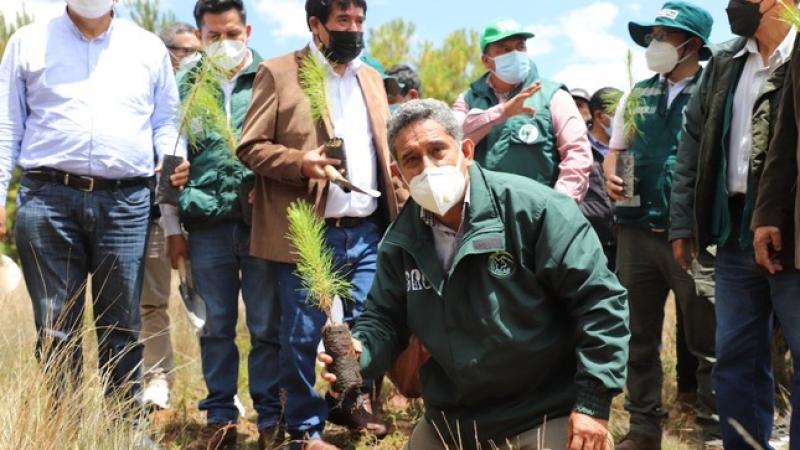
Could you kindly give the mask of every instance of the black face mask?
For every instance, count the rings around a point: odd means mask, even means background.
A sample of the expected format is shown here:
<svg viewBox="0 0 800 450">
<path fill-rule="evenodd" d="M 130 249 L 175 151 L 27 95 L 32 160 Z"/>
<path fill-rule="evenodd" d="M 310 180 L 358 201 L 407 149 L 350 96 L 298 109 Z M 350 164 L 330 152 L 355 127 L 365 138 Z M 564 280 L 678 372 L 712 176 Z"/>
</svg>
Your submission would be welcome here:
<svg viewBox="0 0 800 450">
<path fill-rule="evenodd" d="M 744 0 L 730 0 L 728 7 L 726 10 L 732 32 L 737 35 L 748 38 L 754 36 L 761 22 L 763 15 L 760 11 L 760 4 L 754 3 Z"/>
<path fill-rule="evenodd" d="M 346 64 L 352 61 L 361 53 L 364 48 L 364 43 L 363 32 L 343 31 L 331 31 L 326 28 L 330 39 L 329 45 L 323 51 L 327 58 L 334 63 Z"/>
</svg>

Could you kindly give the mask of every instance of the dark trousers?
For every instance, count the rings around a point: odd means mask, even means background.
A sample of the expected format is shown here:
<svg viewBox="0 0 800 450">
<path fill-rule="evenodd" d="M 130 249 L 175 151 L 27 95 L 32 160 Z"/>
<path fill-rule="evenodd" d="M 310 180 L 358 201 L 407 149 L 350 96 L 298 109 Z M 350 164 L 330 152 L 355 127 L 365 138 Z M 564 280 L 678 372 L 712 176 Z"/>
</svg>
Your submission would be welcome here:
<svg viewBox="0 0 800 450">
<path fill-rule="evenodd" d="M 314 388 L 316 380 L 316 361 L 318 346 L 321 339 L 321 330 L 327 320 L 325 314 L 308 302 L 307 293 L 303 288 L 294 264 L 272 263 L 278 282 L 277 296 L 281 306 L 280 346 L 281 374 L 280 386 L 287 393 L 284 412 L 287 428 L 294 439 L 307 438 L 311 439 L 320 437 L 328 416 L 328 405 Z M 352 326 L 360 313 L 376 271 L 377 249 L 381 234 L 379 226 L 370 220 L 352 228 L 339 228 L 327 227 L 325 231 L 326 244 L 333 250 L 335 267 L 352 283 L 351 300 L 344 302 L 344 320 Z"/>
<path fill-rule="evenodd" d="M 146 185 L 87 192 L 51 182 L 37 181 L 23 176 L 17 197 L 18 210 L 15 234 L 27 286 L 33 305 L 35 323 L 38 334 L 37 354 L 47 370 L 52 370 L 66 386 L 77 381 L 82 369 L 81 328 L 84 312 L 87 275 L 92 274 L 91 290 L 92 306 L 99 348 L 99 368 L 109 381 L 108 392 L 120 392 L 131 399 L 139 391 L 142 351 L 138 338 L 140 323 L 139 302 L 150 211 L 150 190 Z"/>
<path fill-rule="evenodd" d="M 697 371 L 698 397 L 703 407 L 713 410 L 715 404 L 711 386 L 711 373 L 714 355 L 714 331 L 715 327 L 714 306 L 710 300 L 697 294 L 695 280 L 674 261 L 666 234 L 623 225 L 619 227 L 617 268 L 620 281 L 628 291 L 631 335 L 628 369 L 627 391 L 625 406 L 631 415 L 631 432 L 654 436 L 661 435 L 662 420 L 665 416 L 661 396 L 663 378 L 660 354 L 664 316 L 664 307 L 670 290 L 674 291 L 676 301 L 684 319 L 683 328 L 687 346 L 699 362 Z"/>
</svg>

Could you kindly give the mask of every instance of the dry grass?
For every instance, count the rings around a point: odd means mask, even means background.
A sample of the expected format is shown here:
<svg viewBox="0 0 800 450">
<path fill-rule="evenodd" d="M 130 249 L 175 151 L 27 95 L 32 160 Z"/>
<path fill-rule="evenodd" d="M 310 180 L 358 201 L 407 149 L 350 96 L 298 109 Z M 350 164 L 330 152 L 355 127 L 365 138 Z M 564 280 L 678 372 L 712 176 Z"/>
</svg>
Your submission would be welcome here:
<svg viewBox="0 0 800 450">
<path fill-rule="evenodd" d="M 70 400 L 69 412 L 53 419 L 45 391 L 43 378 L 33 357 L 35 336 L 30 302 L 21 286 L 17 291 L 1 299 L 3 310 L 0 321 L 3 331 L 0 348 L 0 424 L 0 450 L 29 448 L 42 449 L 68 448 L 81 449 L 131 449 L 133 435 L 128 422 L 116 420 L 118 405 L 109 406 L 103 397 L 102 380 L 98 380 L 94 334 L 89 332 L 84 343 L 87 359 L 85 382 L 78 392 L 80 396 Z M 197 409 L 197 402 L 205 396 L 205 390 L 200 368 L 198 342 L 180 308 L 177 289 L 173 289 L 170 310 L 174 325 L 173 336 L 176 364 L 176 383 L 172 391 L 174 409 L 152 414 L 149 432 L 160 440 L 166 449 L 179 449 L 191 441 L 204 422 L 204 417 Z M 422 405 L 417 400 L 409 407 L 396 409 L 386 406 L 387 419 L 395 431 L 380 443 L 365 436 L 353 436 L 341 428 L 329 427 L 328 439 L 348 450 L 382 449 L 387 450 L 400 450 L 409 432 L 422 413 Z M 255 416 L 247 389 L 246 355 L 249 345 L 243 311 L 240 315 L 238 344 L 243 351 L 240 371 L 239 394 L 249 413 L 239 426 L 239 449 L 255 449 L 257 436 Z M 690 420 L 671 411 L 663 449 L 668 450 L 688 450 L 697 448 L 696 435 Z M 664 352 L 665 374 L 664 399 L 675 399 L 674 308 L 670 306 L 667 316 Z M 617 439 L 626 433 L 627 418 L 622 406 L 622 398 L 614 401 L 611 429 Z M 391 387 L 387 382 L 384 397 L 391 395 Z"/>
</svg>

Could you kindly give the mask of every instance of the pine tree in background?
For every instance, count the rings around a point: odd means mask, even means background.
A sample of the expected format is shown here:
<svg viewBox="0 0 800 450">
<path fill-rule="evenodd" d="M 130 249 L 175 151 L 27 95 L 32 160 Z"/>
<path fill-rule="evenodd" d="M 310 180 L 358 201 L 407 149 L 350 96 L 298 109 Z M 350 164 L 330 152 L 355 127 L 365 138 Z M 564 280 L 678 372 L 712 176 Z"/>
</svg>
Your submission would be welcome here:
<svg viewBox="0 0 800 450">
<path fill-rule="evenodd" d="M 399 64 L 409 63 L 412 60 L 411 55 L 411 46 L 416 29 L 415 23 L 411 22 L 407 22 L 402 19 L 395 19 L 370 30 L 369 35 L 369 54 L 375 57 L 387 68 Z"/>
<path fill-rule="evenodd" d="M 21 10 L 16 13 L 15 20 L 12 22 L 7 20 L 7 19 L 1 11 L 0 14 L 0 58 L 3 55 L 7 42 L 16 30 L 28 24 L 33 22 L 34 18 L 32 14 L 28 13 L 23 2 Z"/>
<path fill-rule="evenodd" d="M 175 14 L 171 11 L 164 12 L 160 10 L 160 0 L 127 0 L 125 6 L 129 8 L 131 20 L 141 27 L 151 32 L 155 33 L 162 29 L 166 26 L 177 21 Z"/>
<path fill-rule="evenodd" d="M 439 47 L 431 41 L 425 40 L 420 44 L 417 52 L 412 51 L 416 27 L 414 22 L 407 22 L 401 19 L 396 19 L 369 30 L 369 53 L 387 67 L 400 63 L 405 63 L 417 67 L 425 97 L 437 98 L 452 104 L 460 93 L 464 91 L 472 81 L 476 79 L 486 71 L 480 59 L 479 35 L 477 31 L 465 29 L 454 31 L 448 35 Z"/>
</svg>

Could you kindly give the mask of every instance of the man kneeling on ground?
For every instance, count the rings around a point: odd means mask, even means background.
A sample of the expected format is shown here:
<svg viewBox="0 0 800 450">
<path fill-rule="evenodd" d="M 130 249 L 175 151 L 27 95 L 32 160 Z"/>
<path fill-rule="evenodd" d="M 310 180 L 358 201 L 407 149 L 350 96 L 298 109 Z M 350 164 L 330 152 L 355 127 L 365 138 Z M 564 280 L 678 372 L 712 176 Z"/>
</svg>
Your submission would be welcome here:
<svg viewBox="0 0 800 450">
<path fill-rule="evenodd" d="M 401 106 L 389 123 L 389 142 L 399 176 L 410 189 L 411 199 L 387 232 L 379 249 L 377 273 L 362 315 L 352 332 L 365 377 L 380 375 L 390 367 L 412 333 L 419 337 L 432 356 L 419 369 L 426 412 L 407 443 L 407 449 L 482 448 L 611 450 L 607 425 L 611 400 L 624 385 L 629 337 L 626 292 L 608 269 L 599 240 L 572 199 L 530 179 L 483 170 L 473 159 L 474 142 L 463 138 L 455 117 L 445 104 L 435 100 L 415 100 Z M 330 356 L 322 353 L 318 358 L 328 366 L 333 362 Z M 327 382 L 335 381 L 335 375 L 324 372 Z"/>
</svg>

